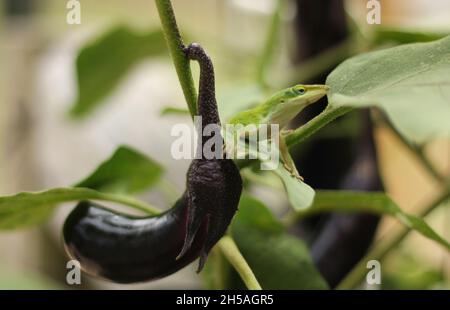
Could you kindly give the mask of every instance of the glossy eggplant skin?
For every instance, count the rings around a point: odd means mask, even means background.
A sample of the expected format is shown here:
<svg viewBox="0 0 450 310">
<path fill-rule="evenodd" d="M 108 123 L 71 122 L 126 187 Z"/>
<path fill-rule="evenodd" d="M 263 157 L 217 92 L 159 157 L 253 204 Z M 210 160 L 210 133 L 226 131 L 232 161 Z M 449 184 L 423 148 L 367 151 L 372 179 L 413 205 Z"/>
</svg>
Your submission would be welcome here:
<svg viewBox="0 0 450 310">
<path fill-rule="evenodd" d="M 97 204 L 87 201 L 80 202 L 66 219 L 63 229 L 65 248 L 71 257 L 79 261 L 84 271 L 89 274 L 119 283 L 130 283 L 154 280 L 171 274 L 186 266 L 200 256 L 198 271 L 202 269 L 210 250 L 225 233 L 237 209 L 242 187 L 242 181 L 238 170 L 231 160 L 207 160 L 199 159 L 192 162 L 188 172 L 187 190 L 172 208 L 158 216 L 144 217 L 129 216 L 105 208 Z"/>
<path fill-rule="evenodd" d="M 225 233 L 237 209 L 242 189 L 242 180 L 238 169 L 232 160 L 220 156 L 208 159 L 203 154 L 192 161 L 187 173 L 185 193 L 171 209 L 161 215 L 149 217 L 134 217 L 112 211 L 90 202 L 80 202 L 66 220 L 63 230 L 65 246 L 70 256 L 79 261 L 84 271 L 92 275 L 122 283 L 131 283 L 152 280 L 174 273 L 200 256 L 198 271 L 202 269 L 210 250 Z M 200 45 L 192 44 L 185 48 L 187 58 L 198 61 L 200 67 L 200 76 L 198 104 L 199 114 L 202 118 L 201 135 L 207 125 L 214 124 L 221 126 L 215 96 L 215 86 L 213 65 L 209 57 Z M 203 150 L 206 139 L 201 139 L 198 150 Z M 222 140 L 219 129 L 216 133 L 218 140 Z"/>
<path fill-rule="evenodd" d="M 71 257 L 79 261 L 84 271 L 91 275 L 101 277 L 119 283 L 129 283 L 145 281 L 160 278 L 175 272 L 182 268 L 197 258 L 203 246 L 206 228 L 206 222 L 204 221 L 192 245 L 182 258 L 176 259 L 183 246 L 185 233 L 187 209 L 187 201 L 184 195 L 172 208 L 159 216 L 145 217 L 135 217 L 115 212 L 88 201 L 83 201 L 79 203 L 66 220 L 63 229 L 64 239 L 66 250 Z"/>
</svg>

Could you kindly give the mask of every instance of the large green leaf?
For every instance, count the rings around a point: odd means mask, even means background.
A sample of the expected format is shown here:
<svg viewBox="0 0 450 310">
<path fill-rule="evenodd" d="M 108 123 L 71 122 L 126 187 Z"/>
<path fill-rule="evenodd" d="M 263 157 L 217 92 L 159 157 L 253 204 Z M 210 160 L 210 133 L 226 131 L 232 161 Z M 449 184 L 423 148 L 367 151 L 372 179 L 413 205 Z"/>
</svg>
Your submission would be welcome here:
<svg viewBox="0 0 450 310">
<path fill-rule="evenodd" d="M 117 85 L 120 80 L 134 64 L 146 57 L 161 54 L 166 51 L 166 47 L 163 35 L 161 31 L 153 31 L 138 33 L 124 26 L 119 26 L 106 33 L 93 42 L 81 49 L 76 61 L 76 66 L 78 86 L 78 97 L 71 111 L 71 114 L 78 117 L 83 116 L 92 111 L 111 90 Z"/>
<path fill-rule="evenodd" d="M 330 108 L 376 106 L 384 110 L 398 130 L 413 142 L 422 143 L 436 137 L 450 137 L 450 36 L 440 40 L 427 43 L 421 43 L 409 44 L 356 56 L 345 61 L 334 70 L 328 77 L 326 83 L 332 87 L 329 96 Z"/>
<path fill-rule="evenodd" d="M 124 204 L 149 212 L 154 212 L 144 204 L 131 197 L 121 194 L 132 194 L 149 188 L 158 181 L 162 173 L 162 167 L 141 153 L 121 145 L 116 151 L 111 158 L 102 163 L 91 175 L 71 188 L 57 188 L 39 192 L 25 192 L 10 196 L 0 197 L 0 229 L 10 229 L 30 226 L 44 222 L 52 213 L 57 204 L 64 202 L 91 199 L 104 200 Z"/>
<path fill-rule="evenodd" d="M 144 155 L 128 147 L 120 146 L 111 157 L 104 162 L 89 176 L 74 186 L 89 188 L 104 192 L 131 194 L 148 189 L 158 181 L 159 181 L 164 169 L 156 162 Z"/>
<path fill-rule="evenodd" d="M 24 192 L 9 196 L 0 197 L 0 229 L 8 229 L 21 228 L 40 223 L 46 220 L 56 205 L 60 203 L 73 201 L 88 200 L 103 200 L 126 204 L 145 211 L 149 213 L 153 213 L 152 209 L 148 209 L 146 205 L 136 200 L 131 197 L 114 194 L 103 193 L 87 188 L 55 188 L 46 191 L 38 192 Z"/>
<path fill-rule="evenodd" d="M 262 203 L 255 199 L 244 195 L 241 199 L 238 212 L 231 226 L 231 233 L 242 254 L 250 266 L 263 289 L 326 289 L 327 285 L 315 268 L 305 244 L 300 240 L 287 234 L 284 230 L 283 226 Z"/>
<path fill-rule="evenodd" d="M 383 193 L 365 192 L 337 191 L 316 191 L 316 194 L 313 205 L 305 212 L 309 214 L 321 212 L 339 211 L 340 212 L 359 212 L 363 211 L 367 212 L 371 212 L 383 215 L 389 215 L 394 217 L 408 227 L 418 232 L 428 238 L 437 242 L 449 250 L 450 250 L 450 243 L 435 232 L 422 218 L 408 214 L 401 209 L 390 197 Z"/>
</svg>

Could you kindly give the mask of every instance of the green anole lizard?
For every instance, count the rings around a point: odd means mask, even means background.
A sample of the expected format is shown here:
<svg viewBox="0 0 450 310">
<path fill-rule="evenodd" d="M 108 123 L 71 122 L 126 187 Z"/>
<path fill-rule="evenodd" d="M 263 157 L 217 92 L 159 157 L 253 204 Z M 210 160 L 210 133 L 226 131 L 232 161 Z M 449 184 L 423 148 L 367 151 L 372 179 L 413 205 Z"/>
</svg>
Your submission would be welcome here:
<svg viewBox="0 0 450 310">
<path fill-rule="evenodd" d="M 284 130 L 288 123 L 307 106 L 317 101 L 324 96 L 325 96 L 329 88 L 327 85 L 295 85 L 295 86 L 284 89 L 276 93 L 263 103 L 255 107 L 245 111 L 240 112 L 226 123 L 233 125 L 240 124 L 244 126 L 253 124 L 257 126 L 261 124 L 271 125 L 275 124 L 279 125 L 280 134 L 279 137 L 279 147 L 281 158 L 285 167 L 292 175 L 301 180 L 303 179 L 298 172 L 288 150 L 284 137 L 288 131 Z M 245 138 L 241 136 L 240 139 Z"/>
</svg>

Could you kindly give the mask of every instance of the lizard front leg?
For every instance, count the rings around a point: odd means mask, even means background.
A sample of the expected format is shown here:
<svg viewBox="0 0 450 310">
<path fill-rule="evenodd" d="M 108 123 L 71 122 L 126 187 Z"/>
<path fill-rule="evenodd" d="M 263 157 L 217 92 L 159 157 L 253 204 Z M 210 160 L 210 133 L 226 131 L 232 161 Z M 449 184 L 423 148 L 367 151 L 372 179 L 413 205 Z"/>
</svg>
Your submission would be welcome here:
<svg viewBox="0 0 450 310">
<path fill-rule="evenodd" d="M 292 176 L 302 181 L 304 181 L 304 179 L 299 173 L 291 156 L 290 155 L 288 148 L 285 141 L 284 135 L 279 134 L 279 147 L 281 159 L 286 170 L 291 173 Z"/>
</svg>

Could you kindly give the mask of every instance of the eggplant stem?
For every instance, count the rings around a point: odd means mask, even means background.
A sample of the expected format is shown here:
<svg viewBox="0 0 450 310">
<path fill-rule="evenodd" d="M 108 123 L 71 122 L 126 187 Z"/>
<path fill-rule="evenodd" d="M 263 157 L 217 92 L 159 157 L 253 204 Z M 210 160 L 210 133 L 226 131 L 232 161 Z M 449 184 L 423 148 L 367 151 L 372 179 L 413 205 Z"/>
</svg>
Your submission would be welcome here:
<svg viewBox="0 0 450 310">
<path fill-rule="evenodd" d="M 262 290 L 262 289 L 252 270 L 242 255 L 233 239 L 229 236 L 223 236 L 218 243 L 219 248 L 231 264 L 239 274 L 241 278 L 249 290 Z"/>
</svg>

